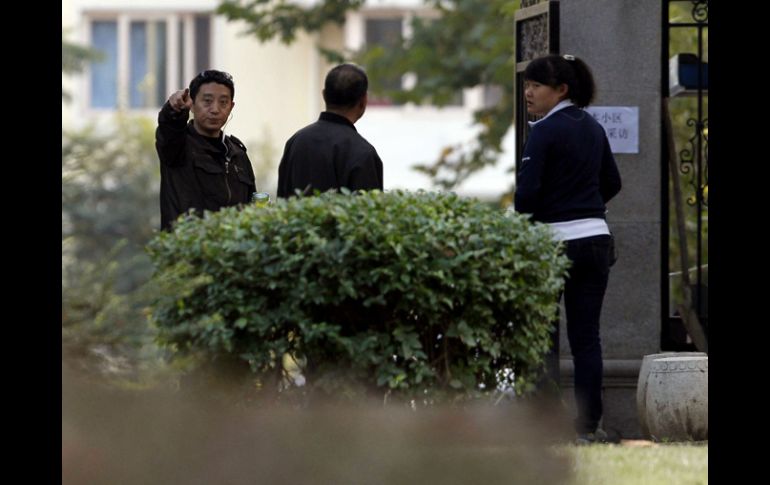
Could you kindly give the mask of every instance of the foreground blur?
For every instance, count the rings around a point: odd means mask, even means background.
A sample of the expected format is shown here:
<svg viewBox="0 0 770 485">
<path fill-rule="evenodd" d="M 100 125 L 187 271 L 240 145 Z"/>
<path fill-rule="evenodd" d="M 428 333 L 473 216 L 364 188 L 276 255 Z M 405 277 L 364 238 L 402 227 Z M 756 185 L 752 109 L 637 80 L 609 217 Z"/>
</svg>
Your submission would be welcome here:
<svg viewBox="0 0 770 485">
<path fill-rule="evenodd" d="M 374 484 L 553 484 L 570 482 L 568 458 L 555 454 L 553 444 L 564 440 L 563 431 L 571 428 L 564 417 L 542 402 L 535 406 L 523 403 L 461 409 L 438 408 L 412 410 L 404 405 L 375 403 L 321 404 L 305 409 L 254 403 L 248 406 L 223 399 L 221 389 L 213 393 L 175 391 L 132 391 L 112 389 L 77 376 L 64 365 L 62 377 L 62 480 L 63 485 L 98 484 L 187 485 L 208 484 Z"/>
</svg>

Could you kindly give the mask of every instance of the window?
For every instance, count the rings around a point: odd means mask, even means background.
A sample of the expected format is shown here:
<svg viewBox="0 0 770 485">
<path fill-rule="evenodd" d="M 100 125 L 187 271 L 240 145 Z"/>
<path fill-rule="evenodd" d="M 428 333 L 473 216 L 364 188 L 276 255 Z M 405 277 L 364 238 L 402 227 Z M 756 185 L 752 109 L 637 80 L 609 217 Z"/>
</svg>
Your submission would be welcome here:
<svg viewBox="0 0 770 485">
<path fill-rule="evenodd" d="M 166 24 L 162 21 L 153 22 L 133 21 L 130 23 L 129 70 L 129 108 L 138 108 L 158 106 L 166 96 L 165 56 L 166 52 Z"/>
<path fill-rule="evenodd" d="M 375 46 L 381 47 L 386 50 L 390 48 L 401 44 L 403 36 L 403 17 L 397 16 L 398 17 L 375 18 L 368 18 L 365 22 L 365 43 L 367 47 L 371 48 Z M 390 78 L 378 80 L 378 84 L 383 88 L 389 90 L 400 90 L 402 87 L 402 80 L 401 76 L 397 75 Z M 370 94 L 368 102 L 371 105 L 391 105 L 400 104 L 393 101 L 387 96 Z"/>
<path fill-rule="evenodd" d="M 111 15 L 101 13 L 89 19 L 90 45 L 103 53 L 103 60 L 91 65 L 88 80 L 88 107 L 96 109 L 155 109 L 162 105 L 173 90 L 186 86 L 195 73 L 211 67 L 211 15 L 197 13 L 171 13 L 146 16 L 123 13 Z"/>
<path fill-rule="evenodd" d="M 92 46 L 100 51 L 104 57 L 102 61 L 93 63 L 91 69 L 92 81 L 91 85 L 92 89 L 91 96 L 92 106 L 96 108 L 102 108 L 117 107 L 117 21 L 99 21 L 92 24 Z"/>
</svg>

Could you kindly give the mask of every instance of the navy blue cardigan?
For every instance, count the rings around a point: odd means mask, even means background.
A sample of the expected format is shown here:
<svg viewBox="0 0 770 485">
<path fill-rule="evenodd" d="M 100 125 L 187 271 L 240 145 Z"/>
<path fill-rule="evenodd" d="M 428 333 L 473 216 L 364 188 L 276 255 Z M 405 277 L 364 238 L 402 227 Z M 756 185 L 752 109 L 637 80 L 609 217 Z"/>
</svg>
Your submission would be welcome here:
<svg viewBox="0 0 770 485">
<path fill-rule="evenodd" d="M 533 214 L 533 220 L 541 222 L 561 222 L 587 218 L 605 218 L 606 203 L 621 190 L 621 178 L 605 133 L 601 125 L 588 113 L 574 106 L 569 106 L 554 113 L 533 126 L 524 147 L 520 168 L 517 174 L 514 207 L 517 212 Z"/>
</svg>

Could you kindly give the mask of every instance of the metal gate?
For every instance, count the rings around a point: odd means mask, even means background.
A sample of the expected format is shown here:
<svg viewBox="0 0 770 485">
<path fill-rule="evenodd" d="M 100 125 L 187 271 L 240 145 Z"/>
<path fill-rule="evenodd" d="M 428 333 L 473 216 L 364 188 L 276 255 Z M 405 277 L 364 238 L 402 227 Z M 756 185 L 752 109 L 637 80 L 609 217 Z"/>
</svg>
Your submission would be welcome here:
<svg viewBox="0 0 770 485">
<path fill-rule="evenodd" d="M 663 264 L 662 285 L 663 317 L 661 339 L 661 350 L 707 350 L 708 338 L 708 0 L 663 0 L 662 53 L 662 130 L 661 134 L 662 218 L 662 244 Z"/>
</svg>

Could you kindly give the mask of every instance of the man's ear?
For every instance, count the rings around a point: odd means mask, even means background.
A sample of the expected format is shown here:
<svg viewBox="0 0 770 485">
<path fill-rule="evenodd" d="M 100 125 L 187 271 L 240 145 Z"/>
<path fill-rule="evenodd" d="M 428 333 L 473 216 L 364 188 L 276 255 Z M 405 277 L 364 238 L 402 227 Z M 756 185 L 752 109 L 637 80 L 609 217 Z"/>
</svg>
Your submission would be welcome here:
<svg viewBox="0 0 770 485">
<path fill-rule="evenodd" d="M 557 92 L 562 99 L 566 99 L 568 96 L 569 86 L 565 83 L 563 83 L 556 87 Z"/>
<path fill-rule="evenodd" d="M 361 99 L 360 99 L 358 104 L 358 108 L 360 112 L 358 116 L 359 120 L 363 115 L 365 113 L 368 101 L 368 95 L 364 94 Z"/>
</svg>

